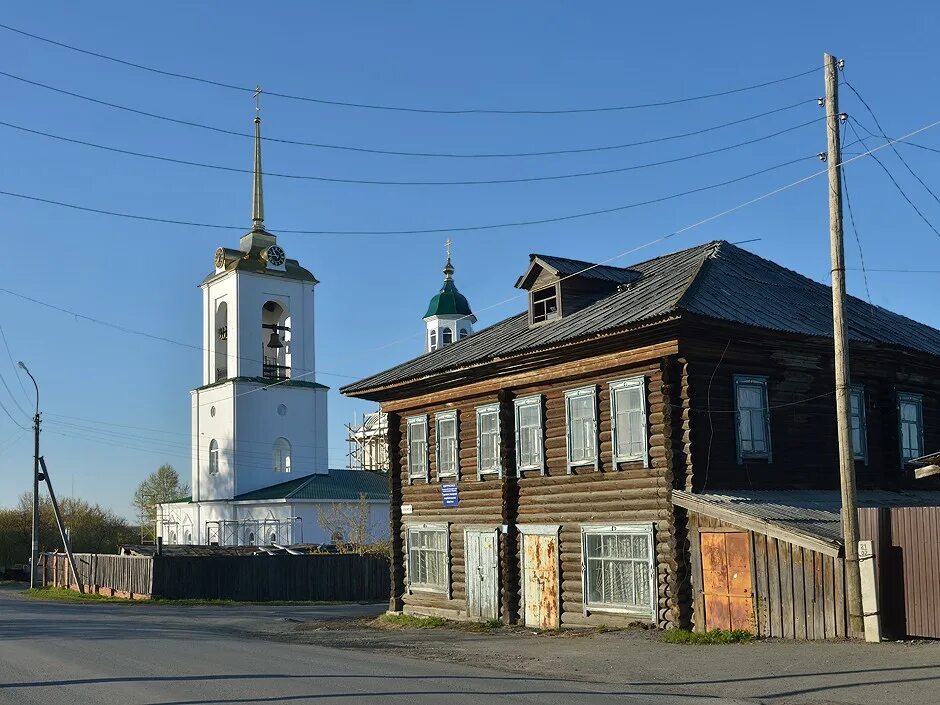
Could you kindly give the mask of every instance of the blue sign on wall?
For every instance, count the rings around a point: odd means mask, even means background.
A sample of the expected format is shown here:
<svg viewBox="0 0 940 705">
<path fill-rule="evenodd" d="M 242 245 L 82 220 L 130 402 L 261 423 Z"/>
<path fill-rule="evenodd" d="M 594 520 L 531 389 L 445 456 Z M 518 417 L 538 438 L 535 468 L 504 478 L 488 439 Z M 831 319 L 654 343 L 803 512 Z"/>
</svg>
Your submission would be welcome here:
<svg viewBox="0 0 940 705">
<path fill-rule="evenodd" d="M 459 504 L 458 485 L 454 483 L 452 484 L 441 484 L 441 493 L 443 506 L 448 507 L 457 507 Z"/>
</svg>

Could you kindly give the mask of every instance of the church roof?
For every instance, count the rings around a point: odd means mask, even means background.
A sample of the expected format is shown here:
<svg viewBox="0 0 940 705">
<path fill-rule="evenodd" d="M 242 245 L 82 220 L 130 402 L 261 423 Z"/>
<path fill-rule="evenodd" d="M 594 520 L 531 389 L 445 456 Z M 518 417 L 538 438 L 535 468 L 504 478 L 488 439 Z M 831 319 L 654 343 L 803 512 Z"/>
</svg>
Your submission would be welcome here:
<svg viewBox="0 0 940 705">
<path fill-rule="evenodd" d="M 452 280 L 446 280 L 440 291 L 430 301 L 425 317 L 447 315 L 471 316 L 472 312 L 469 303 L 465 296 L 461 295 Z"/>
<path fill-rule="evenodd" d="M 380 473 L 342 469 L 330 469 L 327 473 L 309 475 L 234 496 L 233 501 L 293 500 L 322 501 L 358 501 L 363 494 L 366 500 L 388 501 L 390 493 L 388 476 Z"/>
<path fill-rule="evenodd" d="M 202 286 L 216 278 L 235 270 L 253 272 L 267 276 L 304 281 L 308 281 L 315 284 L 319 282 L 311 272 L 300 265 L 297 259 L 286 259 L 284 265 L 284 271 L 268 268 L 266 261 L 261 257 L 262 249 L 254 248 L 248 252 L 227 248 L 219 248 L 224 251 L 226 259 L 224 271 L 213 272 L 206 276 L 202 283 Z"/>
</svg>

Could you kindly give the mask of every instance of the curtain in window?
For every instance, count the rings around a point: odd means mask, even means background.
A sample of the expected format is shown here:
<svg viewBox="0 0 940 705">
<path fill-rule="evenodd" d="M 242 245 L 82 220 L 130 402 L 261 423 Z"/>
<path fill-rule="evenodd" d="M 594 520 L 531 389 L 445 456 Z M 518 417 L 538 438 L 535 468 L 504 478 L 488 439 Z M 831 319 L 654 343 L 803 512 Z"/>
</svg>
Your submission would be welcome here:
<svg viewBox="0 0 940 705">
<path fill-rule="evenodd" d="M 613 390 L 614 400 L 616 432 L 616 458 L 642 458 L 644 450 L 645 425 L 643 417 L 643 386 L 636 385 Z"/>
<path fill-rule="evenodd" d="M 542 468 L 541 430 L 540 409 L 539 402 L 520 405 L 517 410 L 517 428 L 519 437 L 518 460 L 519 468 Z"/>
<path fill-rule="evenodd" d="M 758 385 L 739 384 L 737 388 L 738 428 L 742 454 L 767 454 L 768 449 L 766 435 L 766 412 L 763 387 Z"/>
<path fill-rule="evenodd" d="M 595 404 L 594 395 L 585 395 L 569 397 L 568 401 L 569 447 L 569 461 L 573 463 L 582 462 L 593 462 L 596 457 L 595 428 Z"/>
<path fill-rule="evenodd" d="M 427 473 L 427 422 L 423 420 L 408 423 L 408 446 L 409 450 L 408 459 L 408 463 L 409 477 L 426 477 Z"/>
<path fill-rule="evenodd" d="M 650 573 L 652 566 L 650 539 L 647 534 L 619 533 L 587 533 L 585 542 L 587 569 L 587 597 L 589 605 L 607 605 L 615 607 L 651 609 Z"/>
<path fill-rule="evenodd" d="M 438 419 L 437 431 L 438 455 L 438 475 L 455 475 L 457 470 L 457 438 L 456 419 L 453 415 Z"/>
<path fill-rule="evenodd" d="M 410 585 L 446 590 L 447 566 L 447 530 L 443 528 L 408 529 L 408 577 Z"/>
<path fill-rule="evenodd" d="M 480 473 L 497 472 L 500 468 L 499 457 L 499 438 L 498 415 L 497 410 L 487 411 L 478 413 L 479 464 Z"/>
</svg>

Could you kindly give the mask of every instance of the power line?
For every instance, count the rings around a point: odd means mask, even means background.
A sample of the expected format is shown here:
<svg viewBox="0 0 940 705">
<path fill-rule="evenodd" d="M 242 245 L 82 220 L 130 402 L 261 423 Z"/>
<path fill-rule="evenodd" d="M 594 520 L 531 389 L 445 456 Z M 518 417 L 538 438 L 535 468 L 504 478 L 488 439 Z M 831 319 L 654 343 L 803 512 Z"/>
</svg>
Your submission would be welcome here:
<svg viewBox="0 0 940 705">
<path fill-rule="evenodd" d="M 892 150 L 911 175 L 927 190 L 937 203 L 940 204 L 940 198 L 916 172 L 911 167 L 893 143 L 891 145 Z M 869 105 L 865 100 L 849 81 L 845 80 L 844 83 L 855 95 L 863 105 L 874 121 L 877 128 L 884 139 L 888 138 L 878 119 Z"/>
<path fill-rule="evenodd" d="M 922 212 L 906 193 L 882 161 L 877 156 L 873 154 L 874 150 L 870 150 L 869 153 L 886 174 L 890 180 L 904 199 L 932 231 L 940 238 L 940 232 Z M 859 135 L 854 126 L 854 120 L 850 117 L 849 126 L 855 135 L 867 149 L 867 145 Z M 890 142 L 886 142 L 882 147 L 893 145 L 898 139 Z"/>
<path fill-rule="evenodd" d="M 752 121 L 794 109 L 817 101 L 813 98 L 771 109 L 739 119 L 691 131 L 625 143 L 590 147 L 539 151 L 486 153 L 416 152 L 324 143 L 285 138 L 262 136 L 262 141 L 296 146 L 394 156 L 433 158 L 475 159 L 537 157 L 577 154 L 618 150 L 670 141 L 699 135 Z M 255 134 L 247 132 L 242 132 L 150 112 L 94 98 L 5 72 L 0 70 L 0 75 L 17 81 L 106 107 L 176 124 L 254 140 Z"/>
<path fill-rule="evenodd" d="M 592 171 L 540 176 L 493 179 L 443 181 L 407 181 L 358 179 L 273 172 L 261 172 L 266 176 L 278 178 L 347 184 L 391 186 L 465 186 L 510 184 L 552 181 L 614 174 L 677 163 L 725 152 L 771 139 L 811 125 L 825 118 L 821 117 L 765 135 L 725 146 L 678 157 L 622 167 Z M 124 149 L 63 136 L 29 128 L 0 120 L 0 126 L 56 140 L 135 157 L 206 169 L 249 174 L 253 173 L 252 169 L 205 163 Z"/>
<path fill-rule="evenodd" d="M 13 369 L 18 383 L 24 398 L 28 400 L 29 396 L 24 385 L 12 355 L 11 350 L 6 337 L 2 326 L 0 326 L 0 338 L 2 338 L 7 354 L 8 358 Z"/>
<path fill-rule="evenodd" d="M 848 184 L 844 165 L 839 165 L 840 172 L 845 199 L 851 226 L 858 249 L 863 279 L 869 306 L 873 306 L 867 273 L 865 268 L 864 255 L 850 200 Z M 846 130 L 845 125 L 842 126 L 842 142 L 844 142 Z"/>
<path fill-rule="evenodd" d="M 466 232 L 530 226 L 561 222 L 614 213 L 663 202 L 711 190 L 736 183 L 810 159 L 816 159 L 816 154 L 791 160 L 731 179 L 664 196 L 614 207 L 553 217 L 474 226 L 457 226 L 403 230 L 321 230 L 277 229 L 282 234 L 326 235 L 330 234 L 352 236 L 377 235 L 407 235 Z M 0 190 L 0 195 L 53 205 L 74 210 L 128 219 L 201 228 L 244 231 L 244 226 L 215 224 L 179 220 L 134 214 L 95 208 L 10 191 Z"/>
<path fill-rule="evenodd" d="M 667 106 L 731 95 L 783 83 L 817 72 L 820 67 L 815 67 L 807 71 L 763 82 L 696 96 L 670 99 L 647 103 L 627 105 L 561 109 L 502 109 L 480 108 L 446 109 L 384 105 L 343 101 L 265 90 L 265 95 L 286 99 L 340 107 L 401 112 L 450 115 L 474 114 L 523 115 L 550 115 L 623 111 Z M 168 77 L 186 80 L 216 87 L 242 92 L 253 93 L 256 88 L 236 85 L 217 80 L 165 70 L 71 45 L 0 23 L 0 28 L 29 38 L 72 51 L 132 68 Z"/>
</svg>

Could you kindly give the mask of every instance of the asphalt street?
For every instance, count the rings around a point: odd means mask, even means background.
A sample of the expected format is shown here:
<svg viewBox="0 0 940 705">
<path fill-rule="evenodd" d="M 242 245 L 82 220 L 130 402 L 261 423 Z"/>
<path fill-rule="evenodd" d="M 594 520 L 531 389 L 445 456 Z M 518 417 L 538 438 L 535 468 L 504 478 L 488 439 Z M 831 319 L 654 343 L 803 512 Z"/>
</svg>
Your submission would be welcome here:
<svg viewBox="0 0 940 705">
<path fill-rule="evenodd" d="M 213 705 L 227 703 L 348 703 L 477 705 L 483 703 L 510 703 L 579 705 L 589 703 L 647 703 L 657 705 L 740 702 L 712 696 L 675 693 L 661 687 L 650 688 L 589 683 L 564 678 L 519 675 L 480 668 L 410 659 L 377 651 L 354 651 L 252 638 L 243 634 L 288 619 L 308 620 L 381 613 L 382 606 L 259 606 L 205 607 L 42 602 L 22 598 L 14 588 L 0 588 L 0 704 L 41 705 Z"/>
</svg>

